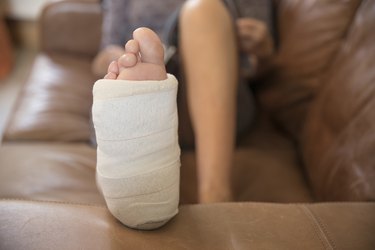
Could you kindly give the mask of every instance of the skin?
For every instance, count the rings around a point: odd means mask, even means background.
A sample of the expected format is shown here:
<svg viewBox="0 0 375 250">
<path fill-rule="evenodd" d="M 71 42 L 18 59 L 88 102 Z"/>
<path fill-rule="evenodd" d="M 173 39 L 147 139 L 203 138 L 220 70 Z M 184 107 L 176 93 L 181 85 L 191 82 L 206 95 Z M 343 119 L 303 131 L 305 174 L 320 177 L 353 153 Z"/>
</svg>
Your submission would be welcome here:
<svg viewBox="0 0 375 250">
<path fill-rule="evenodd" d="M 164 80 L 168 78 L 164 64 L 164 51 L 159 37 L 151 30 L 147 28 L 139 28 L 133 32 L 133 39 L 128 41 L 125 46 L 124 54 L 115 61 L 110 64 L 108 68 L 107 73 L 103 79 L 122 80 Z"/>
<path fill-rule="evenodd" d="M 195 133 L 198 174 L 198 194 L 200 203 L 224 202 L 233 200 L 231 189 L 231 171 L 235 141 L 235 120 L 237 84 L 238 80 L 238 50 L 246 53 L 249 57 L 261 60 L 268 58 L 273 52 L 273 42 L 265 24 L 259 21 L 249 18 L 238 19 L 234 25 L 226 7 L 218 0 L 188 0 L 182 9 L 180 20 L 180 46 L 187 87 L 189 109 Z M 163 61 L 163 48 L 160 40 L 154 32 L 146 28 L 140 28 L 133 32 L 133 39 L 127 42 L 124 49 L 105 49 L 99 53 L 94 62 L 98 68 L 105 68 L 110 63 L 104 78 L 108 79 L 141 80 L 166 80 L 166 73 Z M 116 55 L 118 60 L 109 63 Z"/>
</svg>

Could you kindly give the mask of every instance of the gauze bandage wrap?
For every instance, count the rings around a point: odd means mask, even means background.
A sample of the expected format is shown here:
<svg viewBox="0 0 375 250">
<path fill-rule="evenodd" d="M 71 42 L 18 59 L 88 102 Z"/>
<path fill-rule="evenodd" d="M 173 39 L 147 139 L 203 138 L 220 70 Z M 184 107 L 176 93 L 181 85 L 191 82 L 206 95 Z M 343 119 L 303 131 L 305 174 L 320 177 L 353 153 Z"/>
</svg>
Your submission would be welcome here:
<svg viewBox="0 0 375 250">
<path fill-rule="evenodd" d="M 178 213 L 179 191 L 180 152 L 177 132 L 178 122 L 176 102 L 177 86 L 177 79 L 169 74 L 166 80 L 156 81 L 100 80 L 95 83 L 93 91 L 94 99 L 92 115 L 97 139 L 97 183 L 103 194 L 110 212 L 124 224 L 130 227 L 140 229 L 153 229 L 161 226 Z"/>
</svg>

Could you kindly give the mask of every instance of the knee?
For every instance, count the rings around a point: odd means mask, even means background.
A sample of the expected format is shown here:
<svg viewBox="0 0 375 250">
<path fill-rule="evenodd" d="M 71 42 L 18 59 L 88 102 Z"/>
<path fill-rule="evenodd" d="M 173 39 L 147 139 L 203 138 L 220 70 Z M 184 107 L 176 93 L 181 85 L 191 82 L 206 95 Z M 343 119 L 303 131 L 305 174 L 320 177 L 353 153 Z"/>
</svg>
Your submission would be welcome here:
<svg viewBox="0 0 375 250">
<path fill-rule="evenodd" d="M 183 6 L 181 10 L 180 21 L 181 26 L 184 27 L 185 25 L 191 27 L 195 27 L 195 25 L 199 25 L 199 27 L 206 24 L 214 28 L 212 25 L 219 27 L 224 25 L 233 23 L 231 21 L 230 15 L 227 9 L 221 0 L 187 0 Z"/>
</svg>

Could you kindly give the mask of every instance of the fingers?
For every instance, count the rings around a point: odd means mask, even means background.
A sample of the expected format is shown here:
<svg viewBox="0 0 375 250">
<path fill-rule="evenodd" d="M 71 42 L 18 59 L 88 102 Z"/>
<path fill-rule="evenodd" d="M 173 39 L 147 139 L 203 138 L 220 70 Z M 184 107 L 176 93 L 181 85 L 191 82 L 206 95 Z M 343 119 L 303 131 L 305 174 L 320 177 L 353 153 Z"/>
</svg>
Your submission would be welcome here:
<svg viewBox="0 0 375 250">
<path fill-rule="evenodd" d="M 115 45 L 111 45 L 107 47 L 104 50 L 106 54 L 108 63 L 113 62 L 111 61 L 117 60 L 120 56 L 124 54 L 125 51 L 123 47 L 121 46 Z"/>
<path fill-rule="evenodd" d="M 268 32 L 267 27 L 264 22 L 249 18 L 241 18 L 236 21 L 239 44 L 242 51 L 246 53 L 256 53 L 256 49 L 264 42 L 266 41 L 268 36 Z"/>
</svg>

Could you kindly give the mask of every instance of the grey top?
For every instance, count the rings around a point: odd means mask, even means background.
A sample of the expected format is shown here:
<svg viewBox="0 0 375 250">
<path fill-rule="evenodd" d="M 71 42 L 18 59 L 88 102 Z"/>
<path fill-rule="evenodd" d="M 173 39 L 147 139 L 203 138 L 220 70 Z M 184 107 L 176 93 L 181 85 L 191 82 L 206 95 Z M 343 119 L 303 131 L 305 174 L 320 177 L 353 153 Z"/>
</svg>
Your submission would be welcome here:
<svg viewBox="0 0 375 250">
<path fill-rule="evenodd" d="M 102 47 L 112 44 L 123 45 L 127 40 L 131 39 L 133 30 L 139 27 L 144 26 L 148 27 L 154 30 L 160 35 L 162 35 L 164 25 L 171 14 L 185 2 L 185 0 L 103 0 L 102 3 L 104 14 L 102 42 Z M 266 23 L 273 34 L 272 18 L 272 0 L 224 0 L 227 4 L 234 18 L 241 17 L 252 17 L 266 22 Z"/>
<path fill-rule="evenodd" d="M 103 0 L 102 4 L 104 13 L 103 20 L 103 24 L 102 47 L 112 44 L 122 45 L 132 37 L 132 33 L 136 28 L 144 26 L 152 29 L 160 35 L 162 34 L 163 26 L 172 12 L 182 5 L 185 0 Z"/>
</svg>

